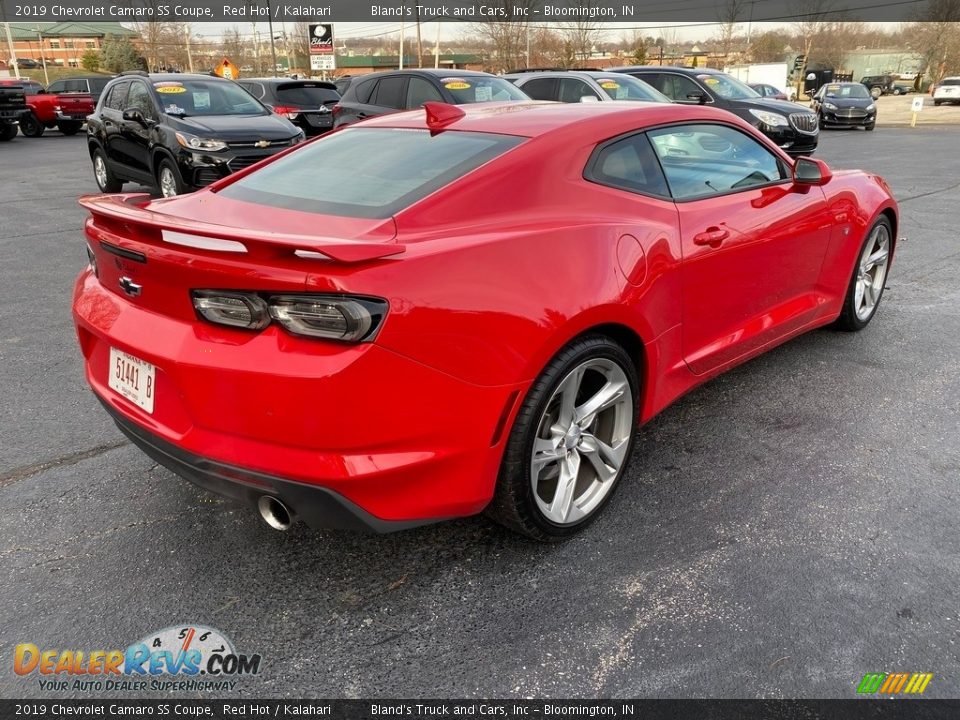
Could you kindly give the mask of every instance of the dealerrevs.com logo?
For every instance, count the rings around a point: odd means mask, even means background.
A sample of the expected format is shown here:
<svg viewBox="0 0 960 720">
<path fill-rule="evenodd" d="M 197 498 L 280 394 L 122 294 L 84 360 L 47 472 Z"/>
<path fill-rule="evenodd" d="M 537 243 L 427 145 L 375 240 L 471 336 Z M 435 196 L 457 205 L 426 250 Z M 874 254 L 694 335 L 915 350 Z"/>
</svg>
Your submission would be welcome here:
<svg viewBox="0 0 960 720">
<path fill-rule="evenodd" d="M 261 654 L 239 654 L 229 639 L 218 630 L 194 624 L 178 626 L 172 626 L 151 634 L 121 650 L 81 650 L 44 648 L 32 643 L 20 643 L 14 649 L 14 671 L 18 676 L 36 677 L 42 691 L 132 691 L 229 691 L 235 688 L 238 677 L 256 675 L 260 672 Z"/>
</svg>

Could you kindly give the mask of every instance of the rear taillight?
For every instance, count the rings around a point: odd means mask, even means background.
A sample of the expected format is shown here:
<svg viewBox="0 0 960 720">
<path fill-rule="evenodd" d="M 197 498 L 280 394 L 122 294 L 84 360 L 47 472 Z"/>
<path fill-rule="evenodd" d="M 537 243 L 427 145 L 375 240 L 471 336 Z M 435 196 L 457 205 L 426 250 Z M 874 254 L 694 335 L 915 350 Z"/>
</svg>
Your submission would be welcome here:
<svg viewBox="0 0 960 720">
<path fill-rule="evenodd" d="M 193 306 L 203 318 L 213 323 L 254 330 L 266 327 L 270 322 L 270 313 L 264 300 L 258 296 L 253 294 L 216 291 L 193 291 Z"/>
<path fill-rule="evenodd" d="M 331 112 L 334 117 L 338 116 L 341 112 L 342 111 L 342 107 L 340 103 L 338 102 L 332 107 Z"/>
<path fill-rule="evenodd" d="M 273 113 L 284 116 L 288 119 L 293 120 L 300 114 L 300 109 L 292 106 L 284 106 L 273 106 Z"/>
<path fill-rule="evenodd" d="M 388 310 L 388 303 L 383 299 L 335 295 L 275 295 L 262 297 L 256 293 L 210 290 L 196 290 L 192 292 L 193 306 L 202 318 L 212 323 L 256 330 L 266 327 L 272 319 L 289 332 L 298 335 L 351 342 L 369 341 L 374 337 Z"/>
</svg>

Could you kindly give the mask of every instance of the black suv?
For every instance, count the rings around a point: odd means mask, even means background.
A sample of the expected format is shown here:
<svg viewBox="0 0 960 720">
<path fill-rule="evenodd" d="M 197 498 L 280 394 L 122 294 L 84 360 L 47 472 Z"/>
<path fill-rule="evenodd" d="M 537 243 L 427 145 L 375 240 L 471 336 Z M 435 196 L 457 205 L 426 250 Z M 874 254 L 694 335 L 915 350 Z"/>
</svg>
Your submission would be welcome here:
<svg viewBox="0 0 960 720">
<path fill-rule="evenodd" d="M 529 101 L 529 97 L 506 79 L 482 72 L 441 69 L 417 69 L 379 72 L 354 78 L 334 111 L 334 126 L 339 127 L 370 117 L 421 107 L 424 102 L 432 101 L 453 104 L 467 104 L 492 101 Z"/>
<path fill-rule="evenodd" d="M 896 80 L 893 75 L 882 75 L 866 76 L 862 77 L 860 83 L 868 88 L 871 96 L 875 99 L 883 95 L 894 93 L 896 86 Z"/>
<path fill-rule="evenodd" d="M 643 80 L 676 102 L 686 104 L 706 104 L 727 110 L 748 122 L 766 135 L 791 156 L 812 155 L 817 147 L 819 131 L 816 113 L 791 102 L 764 98 L 748 86 L 730 75 L 712 69 L 650 66 L 611 67 L 612 72 L 624 73 Z"/>
<path fill-rule="evenodd" d="M 98 185 L 103 192 L 118 192 L 126 180 L 158 187 L 164 196 L 172 196 L 205 186 L 302 141 L 305 135 L 285 118 L 275 114 L 233 81 L 212 76 L 181 74 L 151 74 L 135 71 L 116 78 L 106 87 L 93 115 L 87 118 L 88 147 Z"/>
<path fill-rule="evenodd" d="M 278 114 L 283 115 L 303 131 L 308 136 L 317 135 L 331 130 L 333 126 L 332 109 L 340 99 L 340 95 L 333 83 L 309 80 L 292 80 L 284 78 L 245 78 L 237 81 L 239 85 Z"/>
</svg>

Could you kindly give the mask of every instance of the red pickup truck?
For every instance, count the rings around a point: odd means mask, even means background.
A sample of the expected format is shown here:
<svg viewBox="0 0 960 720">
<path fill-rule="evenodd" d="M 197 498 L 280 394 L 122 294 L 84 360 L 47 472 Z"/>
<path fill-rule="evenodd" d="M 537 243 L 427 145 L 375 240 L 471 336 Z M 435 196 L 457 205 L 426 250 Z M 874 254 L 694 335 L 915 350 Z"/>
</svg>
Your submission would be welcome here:
<svg viewBox="0 0 960 720">
<path fill-rule="evenodd" d="M 88 114 L 92 114 L 95 108 L 95 100 L 90 93 L 70 93 L 48 94 L 38 82 L 25 79 L 2 78 L 0 85 L 19 85 L 23 87 L 30 112 L 20 118 L 20 130 L 26 137 L 40 137 L 45 129 L 56 127 L 65 135 L 75 135 L 81 128 Z"/>
</svg>

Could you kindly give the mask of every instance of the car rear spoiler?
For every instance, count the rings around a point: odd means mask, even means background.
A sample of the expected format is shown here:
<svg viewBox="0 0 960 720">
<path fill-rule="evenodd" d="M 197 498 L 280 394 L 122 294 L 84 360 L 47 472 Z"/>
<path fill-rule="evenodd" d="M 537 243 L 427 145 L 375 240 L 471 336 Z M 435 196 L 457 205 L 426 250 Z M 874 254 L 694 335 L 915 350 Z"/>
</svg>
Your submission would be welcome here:
<svg viewBox="0 0 960 720">
<path fill-rule="evenodd" d="M 226 226 L 173 216 L 148 209 L 144 205 L 152 199 L 148 193 L 91 195 L 80 197 L 79 203 L 94 215 L 124 222 L 129 222 L 160 230 L 164 242 L 213 251 L 244 253 L 249 245 L 288 248 L 299 257 L 318 257 L 342 263 L 358 263 L 401 254 L 406 251 L 406 245 L 389 242 L 356 240 L 323 236 L 267 232 Z"/>
</svg>

